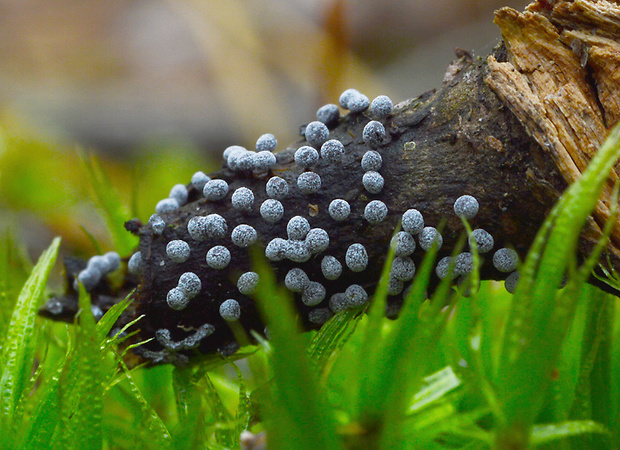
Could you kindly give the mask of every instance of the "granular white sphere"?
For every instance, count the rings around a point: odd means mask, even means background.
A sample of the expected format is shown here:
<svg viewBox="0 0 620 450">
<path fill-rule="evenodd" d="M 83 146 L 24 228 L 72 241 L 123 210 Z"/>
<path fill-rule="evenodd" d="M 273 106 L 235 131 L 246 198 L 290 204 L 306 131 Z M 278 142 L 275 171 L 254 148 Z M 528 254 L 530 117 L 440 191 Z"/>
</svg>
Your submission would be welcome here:
<svg viewBox="0 0 620 450">
<path fill-rule="evenodd" d="M 464 252 L 459 254 L 455 257 L 455 266 L 454 271 L 456 275 L 465 275 L 471 273 L 473 269 L 473 255 L 468 252 Z"/>
<path fill-rule="evenodd" d="M 351 271 L 356 272 L 360 272 L 366 269 L 369 260 L 367 252 L 364 246 L 359 243 L 355 243 L 350 246 L 347 250 L 345 257 L 345 261 L 347 266 Z"/>
<path fill-rule="evenodd" d="M 365 153 L 362 158 L 361 162 L 361 166 L 364 171 L 375 171 L 375 172 L 379 171 L 382 166 L 382 158 L 378 151 L 370 150 Z"/>
<path fill-rule="evenodd" d="M 232 153 L 228 160 L 230 164 L 228 164 L 231 169 L 238 172 L 249 171 L 254 168 L 255 152 L 249 151 L 244 149 L 243 151 Z"/>
<path fill-rule="evenodd" d="M 287 249 L 288 247 L 288 242 L 281 238 L 273 238 L 268 244 L 265 250 L 265 256 L 271 261 L 280 261 L 286 258 Z"/>
<path fill-rule="evenodd" d="M 109 251 L 102 255 L 102 259 L 104 260 L 105 265 L 107 268 L 106 273 L 110 273 L 115 271 L 120 267 L 121 259 L 120 255 L 115 251 Z"/>
<path fill-rule="evenodd" d="M 211 178 L 204 173 L 205 172 L 199 171 L 195 173 L 194 173 L 191 179 L 191 183 L 194 187 L 196 189 L 201 192 L 203 191 L 204 187 L 204 186 L 210 179 Z"/>
<path fill-rule="evenodd" d="M 159 201 L 156 206 L 155 210 L 157 214 L 163 214 L 171 212 L 180 206 L 177 200 L 170 198 L 166 198 Z"/>
<path fill-rule="evenodd" d="M 325 124 L 328 128 L 336 125 L 340 117 L 340 112 L 338 106 L 334 104 L 326 104 L 319 108 L 316 114 L 317 120 Z"/>
<path fill-rule="evenodd" d="M 207 263 L 211 268 L 220 270 L 226 268 L 230 262 L 231 258 L 230 250 L 223 246 L 219 245 L 213 247 L 207 252 L 206 259 Z"/>
<path fill-rule="evenodd" d="M 135 252 L 130 258 L 128 262 L 128 270 L 130 274 L 136 275 L 140 275 L 143 269 L 144 265 L 142 258 L 141 252 Z"/>
<path fill-rule="evenodd" d="M 186 186 L 182 184 L 175 184 L 171 189 L 169 194 L 169 198 L 173 198 L 177 201 L 180 206 L 184 205 L 187 201 L 188 196 L 188 192 Z"/>
<path fill-rule="evenodd" d="M 157 214 L 152 214 L 147 222 L 154 234 L 158 235 L 162 234 L 165 228 L 165 221 Z"/>
<path fill-rule="evenodd" d="M 184 263 L 189 259 L 190 255 L 190 247 L 188 243 L 182 240 L 173 240 L 167 243 L 166 252 L 169 258 L 173 261 L 179 263 Z"/>
<path fill-rule="evenodd" d="M 443 238 L 436 228 L 432 227 L 424 227 L 419 233 L 418 237 L 420 246 L 423 250 L 428 251 L 436 241 L 438 250 L 440 249 L 443 243 Z"/>
<path fill-rule="evenodd" d="M 388 211 L 387 205 L 381 201 L 377 200 L 373 200 L 366 205 L 364 212 L 364 216 L 367 221 L 372 224 L 376 224 L 382 222 L 386 218 Z"/>
<path fill-rule="evenodd" d="M 208 236 L 206 226 L 207 221 L 206 217 L 200 216 L 195 216 L 190 218 L 187 224 L 188 233 L 194 240 L 198 241 L 202 241 L 206 240 Z"/>
<path fill-rule="evenodd" d="M 322 302 L 325 297 L 326 293 L 326 289 L 321 283 L 310 281 L 306 288 L 302 292 L 301 299 L 303 303 L 307 306 L 315 306 Z"/>
<path fill-rule="evenodd" d="M 236 189 L 233 193 L 231 197 L 231 201 L 233 208 L 242 211 L 250 211 L 254 201 L 254 194 L 249 188 L 241 187 Z"/>
<path fill-rule="evenodd" d="M 370 103 L 369 98 L 357 91 L 354 91 L 348 98 L 346 109 L 348 109 L 353 113 L 360 113 L 364 111 L 369 107 Z"/>
<path fill-rule="evenodd" d="M 362 136 L 365 143 L 373 148 L 377 147 L 383 143 L 387 136 L 386 131 L 382 123 L 373 120 L 366 124 L 363 130 Z"/>
<path fill-rule="evenodd" d="M 306 141 L 315 147 L 320 147 L 329 137 L 329 130 L 325 124 L 319 121 L 313 121 L 308 124 L 305 129 L 304 133 Z"/>
<path fill-rule="evenodd" d="M 418 234 L 424 227 L 424 220 L 422 214 L 416 209 L 408 209 L 402 216 L 402 229 L 412 235 Z"/>
<path fill-rule="evenodd" d="M 472 219 L 478 213 L 479 207 L 478 201 L 474 197 L 470 195 L 463 195 L 456 200 L 454 204 L 454 211 L 457 216 L 462 217 L 466 219 Z"/>
<path fill-rule="evenodd" d="M 236 321 L 240 318 L 241 312 L 241 308 L 239 302 L 233 299 L 228 299 L 221 304 L 219 308 L 219 313 L 222 318 L 227 321 Z"/>
<path fill-rule="evenodd" d="M 95 269 L 99 272 L 102 277 L 110 271 L 110 267 L 109 262 L 106 258 L 101 255 L 97 255 L 90 258 L 87 263 L 86 269 Z"/>
<path fill-rule="evenodd" d="M 267 199 L 261 204 L 260 211 L 261 217 L 267 222 L 271 223 L 275 223 L 279 221 L 282 217 L 284 213 L 284 208 L 281 202 L 277 200 L 273 199 Z"/>
<path fill-rule="evenodd" d="M 266 184 L 266 192 L 269 197 L 273 199 L 283 199 L 288 195 L 289 191 L 289 187 L 287 182 L 282 177 L 275 176 L 270 178 Z"/>
<path fill-rule="evenodd" d="M 234 171 L 240 171 L 242 167 L 246 167 L 251 160 L 248 155 L 248 151 L 246 148 L 239 146 L 231 146 L 230 152 L 225 151 L 226 156 L 225 160 L 229 168 Z"/>
<path fill-rule="evenodd" d="M 111 251 L 104 254 L 103 257 L 106 261 L 108 265 L 108 273 L 116 271 L 120 266 L 121 262 L 121 258 L 119 254 L 115 251 Z"/>
<path fill-rule="evenodd" d="M 329 302 L 329 306 L 330 310 L 334 313 L 338 313 L 339 312 L 344 311 L 350 308 L 346 295 L 343 293 L 336 293 L 330 297 Z"/>
<path fill-rule="evenodd" d="M 289 270 L 285 277 L 285 286 L 290 290 L 294 292 L 302 292 L 309 285 L 310 281 L 306 273 L 302 269 L 298 268 L 294 268 Z"/>
<path fill-rule="evenodd" d="M 236 160 L 237 156 L 245 154 L 248 150 L 241 146 L 237 145 L 233 145 L 226 148 L 223 153 L 223 158 L 231 170 L 236 170 Z"/>
<path fill-rule="evenodd" d="M 415 240 L 412 235 L 405 231 L 401 231 L 394 235 L 391 241 L 391 245 L 394 251 L 395 256 L 408 256 L 414 252 L 416 245 Z"/>
<path fill-rule="evenodd" d="M 274 135 L 270 133 L 267 133 L 262 135 L 257 139 L 255 147 L 257 152 L 266 151 L 272 152 L 276 149 L 277 145 L 277 140 Z"/>
<path fill-rule="evenodd" d="M 345 290 L 345 294 L 349 307 L 356 307 L 364 305 L 368 300 L 369 297 L 367 293 L 364 288 L 357 284 L 352 284 Z"/>
<path fill-rule="evenodd" d="M 300 174 L 297 180 L 297 184 L 300 191 L 305 195 L 312 194 L 318 192 L 321 186 L 321 178 L 317 173 L 313 172 L 305 172 Z"/>
<path fill-rule="evenodd" d="M 176 286 L 175 288 L 171 289 L 167 294 L 167 303 L 170 308 L 174 310 L 182 310 L 186 308 L 189 303 L 189 299 L 185 292 Z"/>
<path fill-rule="evenodd" d="M 341 276 L 342 270 L 342 265 L 334 256 L 328 255 L 323 258 L 321 264 L 321 269 L 324 277 L 329 280 L 335 280 Z"/>
<path fill-rule="evenodd" d="M 301 263 L 308 261 L 311 257 L 311 254 L 305 241 L 303 240 L 288 240 L 286 248 L 286 258 L 294 262 Z"/>
<path fill-rule="evenodd" d="M 325 251 L 328 247 L 330 242 L 328 233 L 324 229 L 320 228 L 314 228 L 310 229 L 305 238 L 305 241 L 309 251 L 313 254 L 317 254 Z"/>
<path fill-rule="evenodd" d="M 519 260 L 518 255 L 516 251 L 508 248 L 501 248 L 494 253 L 493 258 L 493 264 L 496 269 L 502 272 L 511 272 L 516 270 Z"/>
<path fill-rule="evenodd" d="M 257 239 L 257 233 L 255 229 L 251 226 L 246 224 L 240 224 L 234 228 L 231 234 L 231 239 L 234 245 L 244 248 L 248 247 L 255 243 Z"/>
<path fill-rule="evenodd" d="M 364 188 L 371 194 L 376 194 L 380 193 L 384 186 L 384 179 L 382 175 L 375 171 L 368 171 L 364 173 L 362 180 Z"/>
<path fill-rule="evenodd" d="M 237 286 L 240 293 L 244 295 L 250 295 L 254 293 L 259 281 L 259 275 L 255 272 L 246 272 L 241 275 L 237 281 Z"/>
<path fill-rule="evenodd" d="M 203 189 L 203 193 L 206 199 L 211 201 L 215 201 L 222 200 L 227 194 L 229 189 L 228 184 L 225 180 L 219 179 L 212 179 L 206 183 Z"/>
<path fill-rule="evenodd" d="M 339 140 L 335 139 L 330 139 L 322 144 L 320 150 L 320 154 L 323 159 L 329 162 L 341 162 L 343 157 L 345 153 L 345 147 Z"/>
<path fill-rule="evenodd" d="M 519 280 L 519 273 L 518 271 L 514 271 L 507 277 L 504 283 L 506 289 L 509 293 L 514 294 L 515 291 Z"/>
<path fill-rule="evenodd" d="M 270 151 L 261 151 L 252 154 L 252 164 L 253 170 L 258 171 L 265 171 L 272 167 L 276 164 L 277 160 L 276 156 Z"/>
<path fill-rule="evenodd" d="M 493 248 L 494 244 L 494 239 L 490 233 L 483 229 L 474 229 L 468 238 L 469 246 L 472 247 L 475 242 L 477 249 L 478 253 L 484 253 L 488 252 Z"/>
<path fill-rule="evenodd" d="M 404 287 L 404 282 L 390 275 L 388 282 L 387 291 L 388 295 L 392 295 L 392 296 L 400 294 L 403 291 Z"/>
<path fill-rule="evenodd" d="M 295 152 L 294 157 L 296 164 L 303 168 L 308 168 L 319 160 L 319 152 L 314 148 L 308 145 L 299 147 Z"/>
<path fill-rule="evenodd" d="M 213 213 L 206 216 L 204 223 L 206 236 L 213 239 L 221 239 L 225 237 L 228 229 L 228 226 L 224 218 L 218 214 Z"/>
<path fill-rule="evenodd" d="M 452 257 L 446 256 L 441 259 L 438 263 L 435 270 L 437 275 L 441 280 L 447 277 L 449 273 L 451 264 L 453 264 Z M 452 270 L 451 279 L 454 279 L 459 275 L 455 273 L 454 268 Z"/>
<path fill-rule="evenodd" d="M 335 199 L 330 202 L 328 209 L 329 214 L 332 218 L 337 221 L 344 221 L 349 217 L 351 210 L 349 203 L 345 200 L 341 199 Z"/>
<path fill-rule="evenodd" d="M 327 322 L 333 315 L 329 308 L 317 308 L 309 312 L 308 317 L 309 321 L 314 324 L 321 325 Z"/>
<path fill-rule="evenodd" d="M 391 275 L 395 278 L 402 281 L 408 281 L 414 278 L 415 272 L 415 265 L 413 261 L 410 257 L 406 256 L 398 256 L 393 259 L 391 270 Z"/>
<path fill-rule="evenodd" d="M 102 274 L 97 268 L 93 267 L 89 268 L 83 270 L 79 272 L 77 278 L 87 291 L 91 291 L 98 285 L 101 280 Z"/>
<path fill-rule="evenodd" d="M 348 104 L 350 99 L 354 96 L 360 94 L 356 89 L 348 89 L 344 91 L 340 94 L 339 101 L 340 106 L 344 109 L 348 109 Z"/>
<path fill-rule="evenodd" d="M 389 96 L 383 95 L 378 95 L 371 103 L 370 108 L 372 116 L 376 118 L 383 119 L 388 117 L 392 113 L 393 109 L 393 103 Z"/>
<path fill-rule="evenodd" d="M 195 273 L 191 272 L 186 272 L 181 275 L 177 287 L 183 291 L 190 299 L 194 297 L 200 293 L 202 286 L 200 279 Z"/>
<path fill-rule="evenodd" d="M 303 240 L 306 236 L 310 230 L 310 225 L 307 219 L 301 216 L 294 216 L 288 221 L 287 228 L 287 235 L 290 240 Z"/>
</svg>

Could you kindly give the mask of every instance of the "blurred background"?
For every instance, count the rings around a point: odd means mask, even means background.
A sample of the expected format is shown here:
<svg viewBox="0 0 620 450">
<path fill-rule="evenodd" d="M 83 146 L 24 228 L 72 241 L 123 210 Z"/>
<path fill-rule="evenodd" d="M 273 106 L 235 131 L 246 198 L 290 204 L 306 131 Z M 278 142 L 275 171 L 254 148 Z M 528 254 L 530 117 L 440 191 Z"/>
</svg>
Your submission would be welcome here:
<svg viewBox="0 0 620 450">
<path fill-rule="evenodd" d="M 508 5 L 521 10 L 528 2 L 519 0 L 191 0 L 148 1 L 134 0 L 85 1 L 0 0 L 0 225 L 27 242 L 35 254 L 56 235 L 63 235 L 65 251 L 92 254 L 97 240 L 104 250 L 113 246 L 91 198 L 92 183 L 79 155 L 95 153 L 118 192 L 129 217 L 148 218 L 158 200 L 167 196 L 172 184 L 186 183 L 196 170 L 216 170 L 222 150 L 231 143 L 252 147 L 257 137 L 266 132 L 276 134 L 280 149 L 299 139 L 299 126 L 314 119 L 316 109 L 325 103 L 337 103 L 340 91 L 353 86 L 371 98 L 386 93 L 396 102 L 415 97 L 427 90 L 440 87 L 445 68 L 453 58 L 455 46 L 485 57 L 499 40 L 499 31 L 492 23 L 494 9 Z"/>
</svg>

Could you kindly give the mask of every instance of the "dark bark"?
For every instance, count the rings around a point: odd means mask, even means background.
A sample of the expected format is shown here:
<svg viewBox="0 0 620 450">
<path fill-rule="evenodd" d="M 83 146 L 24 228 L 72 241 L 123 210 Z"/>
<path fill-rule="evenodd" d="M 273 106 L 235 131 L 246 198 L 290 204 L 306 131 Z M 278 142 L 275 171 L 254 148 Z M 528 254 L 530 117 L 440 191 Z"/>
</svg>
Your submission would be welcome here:
<svg viewBox="0 0 620 450">
<path fill-rule="evenodd" d="M 454 200 L 465 194 L 475 196 L 481 208 L 470 222 L 473 228 L 483 228 L 495 238 L 494 250 L 482 256 L 481 279 L 503 279 L 508 275 L 497 270 L 491 262 L 493 251 L 503 247 L 514 248 L 523 259 L 546 215 L 570 181 L 530 124 L 539 122 L 526 115 L 512 99 L 499 69 L 514 60 L 514 42 L 509 40 L 510 46 L 500 45 L 489 60 L 473 59 L 467 52 L 457 51 L 458 60 L 449 65 L 442 88 L 396 106 L 392 115 L 382 121 L 389 135 L 377 149 L 383 158 L 381 172 L 386 184 L 379 194 L 369 194 L 362 185 L 361 157 L 370 149 L 361 136 L 364 127 L 372 118 L 368 112 L 346 115 L 330 132 L 329 138 L 341 140 L 347 151 L 341 164 L 320 160 L 309 169 L 321 175 L 322 185 L 319 193 L 303 195 L 297 187 L 296 179 L 304 170 L 293 161 L 295 149 L 308 143 L 301 141 L 277 154 L 277 164 L 268 173 L 234 172 L 225 166 L 210 177 L 227 180 L 230 190 L 224 201 L 208 201 L 190 184 L 188 205 L 162 216 L 166 223 L 163 235 L 155 235 L 150 226 L 132 222 L 127 226 L 140 235 L 140 249 L 145 265 L 128 319 L 144 314 L 135 342 L 155 337 L 157 330 L 168 329 L 174 342 L 185 339 L 206 323 L 214 326 L 213 333 L 197 341 L 195 348 L 175 351 L 156 338 L 141 348 L 142 356 L 157 362 L 183 360 L 194 353 L 231 352 L 236 348 L 230 328 L 219 314 L 220 304 L 228 298 L 236 299 L 241 305 L 240 323 L 248 330 L 263 332 L 263 326 L 251 297 L 240 294 L 236 285 L 237 277 L 252 268 L 249 251 L 231 244 L 230 233 L 237 224 L 249 224 L 257 230 L 260 250 L 275 237 L 287 238 L 286 226 L 289 219 L 298 215 L 307 218 L 312 227 L 325 229 L 331 238 L 328 249 L 299 264 L 285 259 L 271 264 L 281 283 L 291 268 L 302 268 L 311 280 L 320 282 L 326 289 L 326 298 L 317 306 L 306 306 L 295 293 L 296 304 L 305 327 L 320 327 L 307 318 L 313 309 L 326 308 L 331 295 L 344 292 L 351 284 L 359 284 L 371 297 L 377 284 L 392 236 L 404 212 L 414 207 L 423 214 L 426 226 L 441 227 L 443 242 L 438 258 L 451 254 L 465 227 L 453 211 Z M 283 178 L 289 183 L 290 193 L 282 202 L 285 214 L 275 225 L 264 221 L 259 214 L 259 206 L 266 198 L 265 183 L 274 174 Z M 203 215 L 220 214 L 228 223 L 227 237 L 218 240 L 194 241 L 187 231 L 188 219 Z M 200 276 L 202 290 L 182 311 L 174 311 L 167 305 L 166 296 L 186 271 Z M 354 242 L 363 244 L 369 256 L 369 266 L 359 273 L 346 268 L 345 253 Z M 225 245 L 231 252 L 232 262 L 225 270 L 215 270 L 208 267 L 204 256 L 213 245 Z M 183 263 L 172 263 L 166 256 L 166 244 L 175 238 L 191 243 L 191 258 Z M 250 212 L 241 212 L 230 207 L 230 195 L 238 187 L 250 188 L 256 197 Z M 375 198 L 385 203 L 389 211 L 385 221 L 372 225 L 364 217 L 364 207 Z M 343 275 L 335 281 L 326 280 L 319 266 L 324 255 L 333 255 L 343 264 Z M 327 212 L 329 203 L 336 198 L 348 200 L 352 213 L 347 221 L 335 222 Z M 579 247 L 583 254 L 588 253 L 597 237 L 596 230 L 585 233 Z M 417 267 L 425 254 L 419 246 L 411 256 Z M 402 300 L 402 293 L 388 297 L 391 304 L 398 305 Z M 609 255 L 615 259 L 615 248 L 610 246 Z M 588 92 L 594 90 L 592 86 L 583 86 Z M 433 276 L 432 286 L 439 281 Z"/>
</svg>

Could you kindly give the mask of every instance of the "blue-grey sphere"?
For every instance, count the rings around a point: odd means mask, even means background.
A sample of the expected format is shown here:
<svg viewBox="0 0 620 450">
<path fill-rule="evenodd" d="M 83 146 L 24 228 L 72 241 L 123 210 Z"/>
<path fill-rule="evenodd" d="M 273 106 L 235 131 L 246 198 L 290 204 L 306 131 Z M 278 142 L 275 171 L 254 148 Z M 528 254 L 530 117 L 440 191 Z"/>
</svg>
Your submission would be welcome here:
<svg viewBox="0 0 620 450">
<path fill-rule="evenodd" d="M 277 145 L 277 140 L 274 135 L 270 133 L 266 133 L 261 136 L 257 139 L 255 147 L 257 152 L 266 151 L 272 152 L 276 149 Z"/>
<path fill-rule="evenodd" d="M 300 146 L 296 151 L 294 155 L 294 159 L 297 165 L 303 168 L 308 168 L 314 164 L 319 160 L 319 154 L 317 150 L 313 147 L 309 146 Z"/>
<path fill-rule="evenodd" d="M 169 258 L 173 261 L 177 263 L 184 263 L 189 259 L 190 255 L 190 247 L 188 243 L 182 240 L 173 240 L 169 241 L 166 247 L 166 252 Z"/>
<path fill-rule="evenodd" d="M 376 224 L 382 222 L 386 217 L 388 212 L 388 208 L 382 201 L 378 200 L 373 200 L 366 205 L 364 212 L 364 216 L 367 221 L 372 224 Z"/>
<path fill-rule="evenodd" d="M 236 300 L 232 299 L 228 299 L 220 305 L 219 310 L 220 315 L 224 320 L 229 321 L 237 321 L 240 317 L 241 313 L 241 309 L 240 305 Z"/>
<path fill-rule="evenodd" d="M 375 148 L 382 144 L 386 138 L 387 134 L 383 124 L 377 121 L 371 121 L 364 127 L 362 135 L 364 142 L 371 147 Z"/>
<path fill-rule="evenodd" d="M 241 187 L 236 189 L 233 193 L 231 197 L 231 202 L 233 207 L 238 210 L 243 211 L 250 211 L 252 206 L 254 202 L 254 194 L 249 188 Z"/>
<path fill-rule="evenodd" d="M 289 187 L 287 182 L 282 177 L 275 176 L 270 178 L 266 184 L 266 192 L 269 197 L 273 199 L 283 199 L 288 195 L 289 191 Z"/>
<path fill-rule="evenodd" d="M 457 216 L 462 217 L 466 219 L 471 219 L 475 217 L 478 212 L 479 208 L 479 203 L 473 196 L 469 195 L 463 195 L 456 200 L 454 204 L 454 211 Z"/>
<path fill-rule="evenodd" d="M 345 147 L 339 140 L 335 139 L 330 139 L 325 142 L 321 145 L 320 152 L 321 158 L 329 162 L 338 163 L 336 162 L 341 162 L 343 157 L 345 153 Z"/>
<path fill-rule="evenodd" d="M 230 251 L 226 247 L 219 245 L 213 247 L 207 252 L 206 259 L 207 263 L 210 267 L 214 269 L 221 270 L 227 267 L 230 262 L 231 258 Z"/>
<path fill-rule="evenodd" d="M 284 213 L 284 208 L 281 202 L 277 200 L 273 199 L 267 199 L 261 204 L 260 211 L 261 217 L 267 222 L 271 223 L 275 223 L 279 221 L 282 217 Z"/>
<path fill-rule="evenodd" d="M 212 179 L 206 183 L 203 189 L 203 193 L 206 199 L 211 201 L 215 201 L 222 200 L 227 194 L 229 189 L 228 184 L 225 180 L 219 179 Z"/>
<path fill-rule="evenodd" d="M 310 225 L 307 219 L 301 216 L 293 216 L 289 221 L 287 225 L 287 235 L 290 240 L 303 240 L 306 236 L 310 230 Z"/>
<path fill-rule="evenodd" d="M 340 117 L 340 111 L 337 105 L 333 104 L 326 104 L 319 108 L 316 114 L 317 120 L 325 124 L 329 128 L 334 126 L 337 124 Z"/>
<path fill-rule="evenodd" d="M 364 171 L 375 171 L 375 172 L 379 171 L 382 166 L 382 158 L 378 151 L 372 150 L 368 150 L 363 156 L 361 162 L 361 166 Z"/>
<path fill-rule="evenodd" d="M 310 143 L 313 147 L 320 147 L 329 137 L 329 130 L 325 124 L 319 121 L 313 121 L 308 124 L 305 129 L 304 133 L 306 141 Z"/>
<path fill-rule="evenodd" d="M 335 280 L 341 276 L 342 270 L 342 265 L 334 256 L 328 255 L 323 258 L 321 264 L 321 269 L 324 277 L 329 280 Z"/>
<path fill-rule="evenodd" d="M 258 236 L 256 230 L 252 226 L 245 224 L 240 224 L 234 228 L 231 234 L 231 239 L 234 245 L 244 248 L 248 247 L 252 245 L 256 242 Z"/>
<path fill-rule="evenodd" d="M 307 195 L 312 194 L 318 192 L 321 186 L 321 178 L 317 173 L 313 172 L 304 172 L 299 175 L 297 182 L 298 187 L 302 194 Z"/>
<path fill-rule="evenodd" d="M 384 186 L 384 179 L 382 175 L 375 171 L 368 171 L 364 173 L 362 180 L 364 187 L 369 193 L 373 194 L 377 194 L 381 192 Z"/>
<path fill-rule="evenodd" d="M 328 209 L 329 214 L 332 218 L 337 221 L 344 221 L 349 217 L 351 210 L 350 206 L 348 202 L 342 199 L 335 199 L 330 202 Z"/>
<path fill-rule="evenodd" d="M 185 272 L 180 276 L 177 287 L 183 291 L 187 296 L 190 299 L 198 295 L 202 289 L 202 285 L 199 277 L 195 273 L 191 272 Z"/>
<path fill-rule="evenodd" d="M 359 243 L 355 243 L 350 246 L 347 250 L 345 257 L 345 261 L 347 266 L 351 271 L 356 272 L 360 272 L 366 269 L 368 262 L 368 254 L 364 246 Z"/>
<path fill-rule="evenodd" d="M 393 103 L 389 96 L 383 95 L 378 95 L 371 103 L 370 108 L 372 116 L 379 119 L 383 119 L 388 117 L 392 113 L 393 109 Z"/>
</svg>

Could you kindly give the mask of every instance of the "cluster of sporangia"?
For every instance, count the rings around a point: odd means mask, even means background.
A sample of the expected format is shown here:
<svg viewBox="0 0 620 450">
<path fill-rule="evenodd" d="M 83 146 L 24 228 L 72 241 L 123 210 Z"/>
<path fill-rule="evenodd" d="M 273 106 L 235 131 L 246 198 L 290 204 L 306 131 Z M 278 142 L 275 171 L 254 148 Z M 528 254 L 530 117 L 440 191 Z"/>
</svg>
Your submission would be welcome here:
<svg viewBox="0 0 620 450">
<path fill-rule="evenodd" d="M 364 126 L 362 138 L 368 149 L 361 155 L 349 155 L 346 145 L 338 139 L 330 139 L 330 130 L 341 120 L 338 105 L 328 104 L 318 109 L 317 120 L 305 126 L 305 144 L 294 150 L 294 162 L 299 169 L 293 179 L 290 171 L 278 170 L 280 153 L 273 153 L 277 146 L 276 138 L 270 134 L 263 135 L 256 141 L 256 152 L 232 145 L 224 151 L 224 171 L 230 180 L 211 178 L 202 172 L 194 174 L 189 185 L 176 184 L 166 199 L 160 201 L 147 224 L 140 227 L 141 249 L 128 260 L 128 271 L 139 279 L 137 314 L 146 314 L 140 325 L 141 339 L 156 338 L 138 349 L 138 353 L 154 362 L 183 362 L 193 353 L 232 353 L 238 348 L 227 322 L 237 321 L 248 331 L 264 332 L 252 298 L 259 281 L 258 273 L 253 272 L 248 249 L 258 245 L 272 265 L 277 277 L 294 294 L 302 320 L 309 327 L 318 327 L 336 313 L 365 304 L 372 295 L 378 273 L 366 249 L 364 236 L 356 236 L 344 249 L 335 229 L 350 220 L 366 221 L 369 226 L 380 224 L 388 214 L 388 206 L 381 198 L 386 168 L 380 149 L 387 135 L 384 123 L 392 114 L 393 103 L 386 95 L 372 100 L 351 88 L 340 96 L 340 106 L 354 114 L 365 115 L 372 119 Z M 416 269 L 412 255 L 418 247 L 427 252 L 435 241 L 440 248 L 443 240 L 437 229 L 424 223 L 423 213 L 412 206 L 400 216 L 401 230 L 391 240 L 394 255 L 387 295 L 401 300 L 406 286 L 414 277 Z M 369 195 L 362 211 L 354 211 L 351 202 L 331 195 L 338 190 L 324 183 L 328 171 L 342 171 L 346 158 L 359 176 L 360 191 Z M 455 279 L 467 275 L 473 268 L 472 253 L 463 251 L 454 260 L 448 255 L 436 264 L 436 274 L 441 280 L 449 274 Z M 513 249 L 501 248 L 493 252 L 492 263 L 497 270 L 510 274 L 505 281 L 506 288 L 512 292 L 518 280 L 518 255 Z M 454 214 L 471 220 L 478 212 L 479 202 L 469 194 L 454 200 Z M 484 229 L 475 229 L 468 238 L 470 247 L 474 244 L 482 255 L 494 249 L 494 238 Z M 96 269 L 97 264 L 90 262 L 77 277 L 90 291 L 107 271 Z M 286 211 L 283 204 L 292 197 L 305 204 L 293 211 Z M 322 219 L 325 228 L 311 226 L 317 214 L 329 214 Z M 112 260 L 109 269 L 118 268 L 117 259 L 108 255 L 102 257 Z M 243 185 L 244 179 L 252 181 L 253 190 Z M 392 315 L 400 302 L 390 302 Z M 256 190 L 256 179 L 263 180 Z"/>
</svg>

